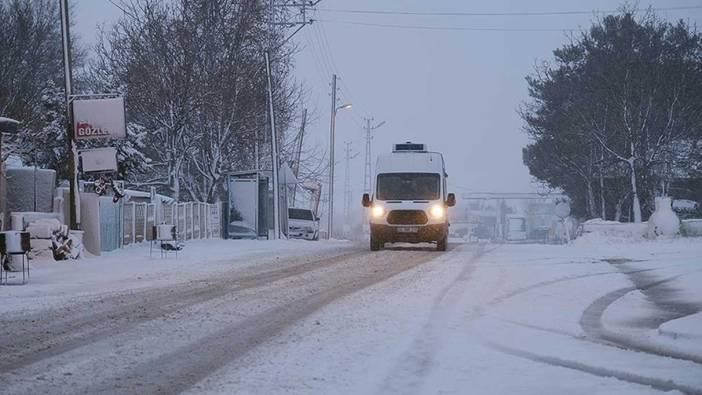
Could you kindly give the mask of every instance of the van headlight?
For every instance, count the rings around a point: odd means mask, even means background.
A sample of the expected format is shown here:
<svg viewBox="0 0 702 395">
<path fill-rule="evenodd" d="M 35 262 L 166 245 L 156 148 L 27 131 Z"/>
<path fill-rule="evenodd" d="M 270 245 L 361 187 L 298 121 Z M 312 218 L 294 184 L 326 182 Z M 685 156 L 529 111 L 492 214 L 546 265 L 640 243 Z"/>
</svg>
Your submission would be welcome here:
<svg viewBox="0 0 702 395">
<path fill-rule="evenodd" d="M 373 206 L 371 211 L 372 215 L 374 218 L 378 218 L 382 217 L 385 213 L 385 209 L 381 206 Z"/>
<path fill-rule="evenodd" d="M 445 209 L 443 206 L 436 204 L 438 205 L 433 205 L 430 209 L 430 213 L 432 218 L 437 219 L 443 219 L 445 216 Z"/>
</svg>

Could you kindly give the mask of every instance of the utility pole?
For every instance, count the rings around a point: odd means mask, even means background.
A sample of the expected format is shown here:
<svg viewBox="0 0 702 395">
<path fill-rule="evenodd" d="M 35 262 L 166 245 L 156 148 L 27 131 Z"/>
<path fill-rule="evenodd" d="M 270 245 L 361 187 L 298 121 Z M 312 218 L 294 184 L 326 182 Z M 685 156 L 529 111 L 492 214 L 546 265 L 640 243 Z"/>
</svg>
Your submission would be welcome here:
<svg viewBox="0 0 702 395">
<path fill-rule="evenodd" d="M 385 120 L 381 122 L 372 127 L 371 124 L 374 118 L 370 118 L 365 118 L 366 124 L 365 130 L 366 132 L 365 140 L 366 138 L 365 156 L 364 179 L 364 193 L 371 193 L 372 184 L 371 179 L 372 175 L 371 164 L 371 143 L 372 137 L 371 132 L 385 124 Z"/>
<path fill-rule="evenodd" d="M 264 53 L 267 78 L 267 87 L 271 141 L 271 152 L 273 195 L 274 204 L 273 205 L 274 227 L 273 239 L 277 239 L 281 237 L 280 221 L 280 193 L 279 178 L 278 174 L 279 170 L 278 144 L 275 123 L 275 115 L 273 99 L 273 93 L 271 59 L 271 53 L 276 49 L 281 47 L 306 25 L 313 22 L 311 19 L 307 20 L 307 11 L 319 3 L 320 0 L 289 4 L 289 1 L 269 0 L 268 25 L 268 32 L 269 38 L 267 47 Z M 285 20 L 277 22 L 275 16 L 276 16 L 275 9 L 280 7 L 285 7 L 289 10 L 293 8 L 298 8 L 300 19 L 296 21 Z M 277 25 L 286 28 L 297 26 L 297 29 L 280 43 L 275 43 L 275 29 Z"/>
<path fill-rule="evenodd" d="M 295 160 L 293 164 L 293 172 L 296 178 L 298 177 L 299 173 L 300 164 L 302 147 L 303 147 L 303 141 L 305 132 L 307 117 L 307 109 L 305 108 L 302 114 L 302 119 L 300 129 L 298 136 L 296 155 Z M 295 184 L 292 195 L 293 206 L 295 205 L 296 193 L 298 186 Z"/>
<path fill-rule="evenodd" d="M 276 134 L 272 87 L 269 51 L 265 51 L 265 58 L 267 74 L 267 85 L 269 108 L 269 117 L 271 137 L 271 158 L 273 193 L 274 232 L 272 237 L 274 240 L 280 238 L 280 199 L 279 195 L 280 191 L 278 172 L 279 165 L 277 141 L 277 134 Z"/>
<path fill-rule="evenodd" d="M 335 121 L 337 108 L 336 101 L 336 95 L 337 87 L 336 89 L 337 75 L 333 73 L 331 84 L 331 107 L 330 130 L 329 172 L 328 205 L 329 210 L 328 215 L 328 229 L 327 238 L 332 240 L 333 214 L 334 179 L 334 165 L 335 137 Z"/>
<path fill-rule="evenodd" d="M 352 142 L 345 142 L 345 166 L 344 189 L 344 223 L 349 225 L 350 217 L 350 205 L 352 192 L 351 188 L 350 177 L 350 171 L 351 159 L 357 158 L 358 153 L 351 154 Z"/>
<path fill-rule="evenodd" d="M 77 147 L 73 123 L 72 100 L 72 70 L 70 46 L 69 15 L 68 0 L 60 0 L 60 6 L 63 56 L 65 87 L 65 94 L 67 117 L 66 127 L 68 146 L 69 200 L 69 225 L 71 230 L 78 230 L 80 222 L 79 217 L 79 205 L 78 201 L 79 197 L 77 167 Z"/>
<path fill-rule="evenodd" d="M 337 75 L 333 73 L 331 84 L 332 91 L 331 96 L 331 111 L 330 128 L 329 179 L 329 191 L 328 195 L 329 201 L 328 206 L 329 210 L 328 227 L 328 239 L 332 239 L 333 221 L 333 206 L 334 184 L 334 174 L 335 162 L 334 158 L 335 150 L 335 137 L 336 115 L 339 109 L 349 109 L 352 107 L 351 103 L 347 103 L 338 107 L 336 104 L 336 95 L 337 89 L 336 85 L 337 81 Z"/>
</svg>

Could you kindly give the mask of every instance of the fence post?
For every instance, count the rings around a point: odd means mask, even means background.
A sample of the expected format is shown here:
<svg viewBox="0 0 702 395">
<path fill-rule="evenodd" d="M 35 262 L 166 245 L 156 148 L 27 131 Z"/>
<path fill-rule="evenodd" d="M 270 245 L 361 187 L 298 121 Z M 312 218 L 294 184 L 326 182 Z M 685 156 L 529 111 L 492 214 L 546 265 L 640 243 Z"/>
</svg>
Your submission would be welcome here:
<svg viewBox="0 0 702 395">
<path fill-rule="evenodd" d="M 178 221 L 178 217 L 179 213 L 178 204 L 176 201 L 173 205 L 173 224 L 174 226 L 175 224 L 177 237 L 180 239 L 180 227 Z"/>
<path fill-rule="evenodd" d="M 148 210 L 149 207 L 148 203 L 144 203 L 144 213 L 143 232 L 143 242 L 146 242 L 148 238 L 147 235 L 147 223 L 149 219 Z"/>
<path fill-rule="evenodd" d="M 132 244 L 136 243 L 136 203 L 132 203 L 131 208 L 132 212 L 131 231 L 132 240 Z"/>
<path fill-rule="evenodd" d="M 207 239 L 206 217 L 206 203 L 200 203 L 198 208 L 199 210 L 199 217 L 200 237 L 202 239 Z"/>
<path fill-rule="evenodd" d="M 193 202 L 191 202 L 189 203 L 190 211 L 190 231 L 191 239 L 194 239 L 194 230 L 195 232 L 194 223 L 194 206 Z"/>
<path fill-rule="evenodd" d="M 207 239 L 210 239 L 211 238 L 210 219 L 210 204 L 207 204 L 206 209 L 205 225 L 206 229 L 206 233 Z"/>
</svg>

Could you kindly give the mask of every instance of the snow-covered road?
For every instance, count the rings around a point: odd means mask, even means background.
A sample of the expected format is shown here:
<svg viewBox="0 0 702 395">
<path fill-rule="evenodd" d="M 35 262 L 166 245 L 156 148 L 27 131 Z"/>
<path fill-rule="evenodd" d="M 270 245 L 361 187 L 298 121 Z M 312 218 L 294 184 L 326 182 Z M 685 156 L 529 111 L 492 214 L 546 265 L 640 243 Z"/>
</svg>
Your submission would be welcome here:
<svg viewBox="0 0 702 395">
<path fill-rule="evenodd" d="M 681 240 L 627 244 L 584 243 L 568 246 L 453 244 L 447 253 L 401 246 L 375 253 L 353 243 L 283 243 L 275 244 L 217 241 L 192 246 L 191 251 L 209 250 L 207 260 L 186 255 L 171 261 L 136 259 L 148 251 L 136 249 L 101 259 L 102 264 L 130 256 L 129 271 L 94 264 L 85 268 L 86 275 L 76 280 L 64 267 L 40 267 L 32 273 L 34 283 L 24 287 L 0 287 L 2 299 L 0 328 L 0 393 L 264 393 L 268 394 L 345 393 L 431 394 L 436 393 L 528 393 L 541 394 L 586 393 L 702 393 L 702 240 Z M 133 271 L 147 281 L 134 281 Z M 227 247 L 239 252 L 227 254 Z"/>
</svg>

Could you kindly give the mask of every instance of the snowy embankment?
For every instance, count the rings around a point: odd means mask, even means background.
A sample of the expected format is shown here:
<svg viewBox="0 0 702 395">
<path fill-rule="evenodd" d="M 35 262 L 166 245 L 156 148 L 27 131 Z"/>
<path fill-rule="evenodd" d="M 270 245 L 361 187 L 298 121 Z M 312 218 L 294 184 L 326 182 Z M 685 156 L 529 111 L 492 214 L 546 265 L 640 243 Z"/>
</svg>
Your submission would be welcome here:
<svg viewBox="0 0 702 395">
<path fill-rule="evenodd" d="M 328 241 L 312 242 L 300 240 L 231 240 L 211 239 L 187 241 L 184 249 L 176 254 L 172 251 L 162 258 L 158 249 L 154 249 L 151 255 L 149 243 L 134 244 L 98 257 L 90 257 L 78 260 L 54 261 L 31 261 L 31 280 L 24 286 L 0 286 L 0 313 L 45 308 L 98 294 L 129 291 L 138 289 L 198 280 L 232 269 L 240 269 L 259 264 L 264 257 L 268 260 L 293 257 L 301 255 L 328 252 L 350 247 L 350 243 L 343 241 Z M 16 283 L 19 273 L 10 273 L 10 283 Z"/>
</svg>

